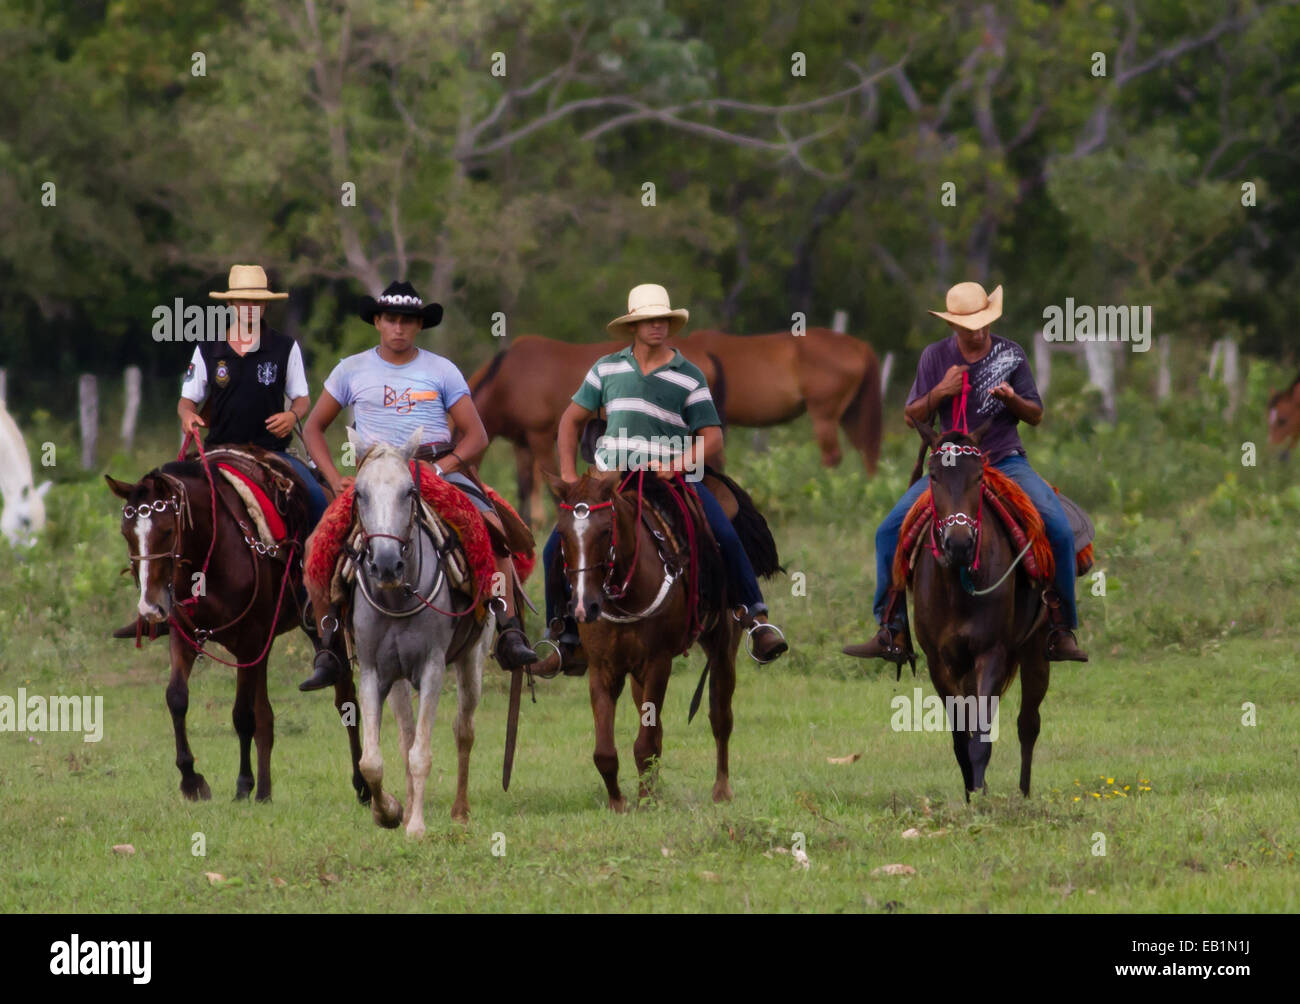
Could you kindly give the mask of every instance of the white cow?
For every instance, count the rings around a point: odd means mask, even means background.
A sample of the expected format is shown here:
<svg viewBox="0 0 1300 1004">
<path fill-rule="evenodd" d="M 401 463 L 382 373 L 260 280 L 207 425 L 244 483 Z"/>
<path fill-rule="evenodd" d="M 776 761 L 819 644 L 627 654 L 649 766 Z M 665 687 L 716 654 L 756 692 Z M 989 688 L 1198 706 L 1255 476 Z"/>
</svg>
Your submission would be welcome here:
<svg viewBox="0 0 1300 1004">
<path fill-rule="evenodd" d="M 38 486 L 34 485 L 32 468 L 25 442 L 14 420 L 0 402 L 0 492 L 3 496 L 3 511 L 0 515 L 0 530 L 11 545 L 29 547 L 35 543 L 36 536 L 45 526 L 46 516 L 43 498 L 52 484 L 47 480 Z"/>
</svg>

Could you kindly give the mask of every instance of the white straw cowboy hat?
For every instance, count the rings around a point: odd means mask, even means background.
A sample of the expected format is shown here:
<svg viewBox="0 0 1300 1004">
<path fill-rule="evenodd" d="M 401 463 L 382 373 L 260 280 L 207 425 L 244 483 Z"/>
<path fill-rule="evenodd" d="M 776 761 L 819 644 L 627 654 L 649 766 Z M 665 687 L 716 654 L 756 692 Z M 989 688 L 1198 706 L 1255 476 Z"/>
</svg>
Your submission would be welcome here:
<svg viewBox="0 0 1300 1004">
<path fill-rule="evenodd" d="M 609 332 L 617 334 L 629 334 L 633 324 L 640 321 L 662 318 L 669 318 L 669 336 L 675 335 L 686 323 L 689 317 L 689 311 L 684 308 L 672 309 L 667 291 L 663 286 L 652 284 L 644 284 L 634 287 L 628 294 L 627 313 L 609 322 L 606 327 Z"/>
<path fill-rule="evenodd" d="M 269 291 L 267 277 L 263 267 L 256 265 L 233 265 L 229 272 L 226 292 L 209 292 L 211 298 L 222 300 L 282 300 L 288 298 L 288 294 Z"/>
<path fill-rule="evenodd" d="M 986 294 L 981 284 L 974 282 L 962 282 L 951 287 L 946 294 L 946 311 L 929 310 L 929 313 L 969 330 L 980 330 L 1002 315 L 1002 285 L 997 286 L 991 294 Z"/>
</svg>

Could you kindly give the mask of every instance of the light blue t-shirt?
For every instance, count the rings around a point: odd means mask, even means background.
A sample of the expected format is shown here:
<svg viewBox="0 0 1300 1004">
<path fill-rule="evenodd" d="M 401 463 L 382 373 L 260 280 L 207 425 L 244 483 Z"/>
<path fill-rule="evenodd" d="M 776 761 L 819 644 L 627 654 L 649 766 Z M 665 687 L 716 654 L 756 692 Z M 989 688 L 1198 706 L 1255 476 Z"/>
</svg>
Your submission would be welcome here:
<svg viewBox="0 0 1300 1004">
<path fill-rule="evenodd" d="M 416 358 L 405 365 L 390 364 L 381 358 L 377 347 L 345 358 L 336 366 L 324 383 L 324 388 L 341 406 L 352 407 L 356 432 L 366 444 L 383 442 L 402 447 L 417 427 L 422 427 L 422 441 L 426 443 L 450 440 L 447 410 L 470 391 L 462 374 L 450 360 L 420 348 Z"/>
</svg>

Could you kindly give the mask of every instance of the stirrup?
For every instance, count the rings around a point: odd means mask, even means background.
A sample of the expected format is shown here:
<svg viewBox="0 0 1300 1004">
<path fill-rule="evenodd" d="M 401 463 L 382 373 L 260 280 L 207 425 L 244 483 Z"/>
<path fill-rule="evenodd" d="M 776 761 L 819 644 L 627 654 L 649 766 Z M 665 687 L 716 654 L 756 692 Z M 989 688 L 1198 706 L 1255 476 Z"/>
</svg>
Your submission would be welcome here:
<svg viewBox="0 0 1300 1004">
<path fill-rule="evenodd" d="M 788 645 L 786 637 L 780 627 L 770 622 L 760 622 L 754 621 L 745 632 L 747 655 L 759 665 L 767 665 L 773 662 L 788 650 Z M 766 628 L 775 631 L 779 637 L 782 643 L 786 643 L 786 648 L 769 659 L 761 660 L 755 655 L 753 636 L 756 631 Z"/>
<path fill-rule="evenodd" d="M 532 647 L 536 653 L 542 645 L 548 645 L 555 653 L 558 661 L 556 667 L 553 671 L 547 672 L 535 668 L 528 671 L 543 679 L 553 679 L 563 670 L 565 662 L 563 652 L 557 644 L 549 638 L 543 637 L 536 642 Z M 543 655 L 536 663 L 530 665 L 539 666 L 547 660 Z"/>
</svg>

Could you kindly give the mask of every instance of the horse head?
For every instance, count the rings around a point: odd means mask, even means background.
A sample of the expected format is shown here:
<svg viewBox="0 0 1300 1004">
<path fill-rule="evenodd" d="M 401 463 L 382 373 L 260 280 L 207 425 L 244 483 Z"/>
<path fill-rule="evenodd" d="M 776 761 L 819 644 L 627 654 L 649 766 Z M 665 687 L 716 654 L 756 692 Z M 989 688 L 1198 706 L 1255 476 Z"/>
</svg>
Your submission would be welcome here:
<svg viewBox="0 0 1300 1004">
<path fill-rule="evenodd" d="M 423 429 L 419 426 L 401 448 L 381 443 L 370 447 L 359 461 L 353 492 L 354 511 L 363 533 L 362 563 L 365 573 L 383 589 L 396 589 L 406 584 L 407 557 L 413 545 L 412 537 L 417 524 L 419 488 L 410 471 L 412 458 L 422 441 Z"/>
<path fill-rule="evenodd" d="M 174 600 L 173 589 L 176 562 L 181 556 L 181 515 L 185 501 L 177 493 L 175 486 L 155 469 L 134 484 L 117 480 L 105 474 L 105 478 L 113 493 L 124 501 L 120 530 L 127 544 L 133 577 L 139 590 L 138 614 L 150 623 L 162 623 L 170 616 Z"/>
<path fill-rule="evenodd" d="M 611 576 L 617 555 L 618 523 L 625 501 L 618 489 L 621 471 L 598 472 L 590 469 L 576 482 L 567 482 L 547 473 L 547 479 L 558 506 L 556 526 L 561 538 L 561 553 L 572 592 L 575 619 L 581 623 L 592 623 L 600 617 L 602 602 L 619 597 L 612 594 Z"/>
<path fill-rule="evenodd" d="M 1269 397 L 1267 414 L 1269 441 L 1272 446 L 1283 446 L 1282 459 L 1285 460 L 1300 438 L 1300 377 L 1287 390 L 1274 392 Z"/>
<path fill-rule="evenodd" d="M 969 567 L 977 560 L 979 543 L 978 532 L 982 508 L 983 456 L 978 444 L 991 425 L 991 420 L 969 434 L 953 431 L 939 435 L 927 423 L 917 423 L 917 431 L 933 452 L 928 467 L 934 521 L 933 529 L 948 565 L 956 568 Z"/>
</svg>

